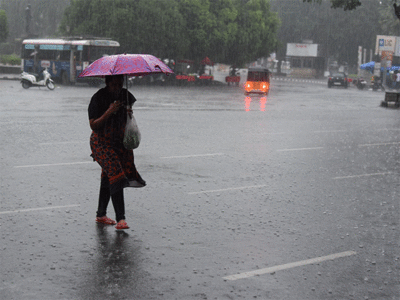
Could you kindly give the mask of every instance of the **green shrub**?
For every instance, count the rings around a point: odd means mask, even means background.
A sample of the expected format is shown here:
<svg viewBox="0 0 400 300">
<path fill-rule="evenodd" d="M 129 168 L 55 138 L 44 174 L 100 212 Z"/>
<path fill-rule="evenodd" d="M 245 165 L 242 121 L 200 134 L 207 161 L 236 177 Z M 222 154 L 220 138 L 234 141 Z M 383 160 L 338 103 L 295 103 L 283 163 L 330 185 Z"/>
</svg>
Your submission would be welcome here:
<svg viewBox="0 0 400 300">
<path fill-rule="evenodd" d="M 0 61 L 2 64 L 19 65 L 21 64 L 21 58 L 15 54 L 10 54 L 12 55 L 4 55 L 0 56 Z"/>
</svg>

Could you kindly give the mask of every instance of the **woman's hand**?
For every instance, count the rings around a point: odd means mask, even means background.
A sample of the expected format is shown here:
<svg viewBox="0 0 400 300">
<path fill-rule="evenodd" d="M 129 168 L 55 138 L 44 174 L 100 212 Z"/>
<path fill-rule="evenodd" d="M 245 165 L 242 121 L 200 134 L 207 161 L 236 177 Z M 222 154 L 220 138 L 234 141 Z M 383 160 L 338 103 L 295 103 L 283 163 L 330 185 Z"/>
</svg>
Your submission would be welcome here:
<svg viewBox="0 0 400 300">
<path fill-rule="evenodd" d="M 114 114 L 122 107 L 122 103 L 120 101 L 116 101 L 112 103 L 111 103 L 108 109 L 107 110 L 100 118 L 96 119 L 91 119 L 89 120 L 90 126 L 92 130 L 96 130 L 102 127 L 108 118 L 109 118 Z"/>
<path fill-rule="evenodd" d="M 127 112 L 130 117 L 132 117 L 133 112 L 132 107 L 130 107 L 128 108 L 127 106 Z"/>
<path fill-rule="evenodd" d="M 114 101 L 116 102 L 111 103 L 108 109 L 107 110 L 109 114 L 113 114 L 117 112 L 120 108 L 122 105 L 123 104 L 119 101 Z"/>
</svg>

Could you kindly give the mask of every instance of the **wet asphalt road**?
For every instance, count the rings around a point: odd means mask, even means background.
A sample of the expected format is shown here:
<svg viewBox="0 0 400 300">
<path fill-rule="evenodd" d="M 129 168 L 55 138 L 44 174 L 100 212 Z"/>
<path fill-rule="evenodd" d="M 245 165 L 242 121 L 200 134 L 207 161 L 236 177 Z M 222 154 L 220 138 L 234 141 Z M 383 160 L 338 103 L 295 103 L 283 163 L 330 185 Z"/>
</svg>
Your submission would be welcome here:
<svg viewBox="0 0 400 300">
<path fill-rule="evenodd" d="M 400 299 L 399 180 L 400 110 L 379 107 L 384 93 L 349 89 L 327 89 L 327 85 L 273 80 L 270 96 L 246 98 L 240 88 L 223 86 L 207 88 L 139 87 L 131 89 L 137 99 L 134 112 L 142 133 L 142 143 L 135 153 L 136 166 L 149 185 L 142 189 L 125 190 L 127 221 L 131 229 L 119 233 L 114 227 L 97 225 L 94 221 L 99 187 L 100 169 L 90 158 L 87 106 L 95 88 L 83 87 L 57 87 L 55 91 L 35 88 L 24 90 L 17 81 L 0 81 L 1 190 L 0 217 L 1 264 L 0 299 L 258 299 Z M 108 216 L 115 217 L 110 203 Z"/>
</svg>

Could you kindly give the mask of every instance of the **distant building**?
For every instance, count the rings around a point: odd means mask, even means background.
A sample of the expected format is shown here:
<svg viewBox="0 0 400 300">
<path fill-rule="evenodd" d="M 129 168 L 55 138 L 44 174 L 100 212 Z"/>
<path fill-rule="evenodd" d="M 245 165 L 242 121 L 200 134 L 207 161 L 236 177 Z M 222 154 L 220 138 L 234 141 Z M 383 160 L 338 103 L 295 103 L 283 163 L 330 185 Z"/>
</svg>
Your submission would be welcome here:
<svg viewBox="0 0 400 300">
<path fill-rule="evenodd" d="M 325 59 L 322 55 L 321 48 L 319 44 L 313 44 L 312 41 L 305 41 L 302 43 L 288 43 L 287 46 L 286 57 L 286 61 L 289 61 L 291 68 L 290 77 L 315 78 L 324 77 Z"/>
</svg>

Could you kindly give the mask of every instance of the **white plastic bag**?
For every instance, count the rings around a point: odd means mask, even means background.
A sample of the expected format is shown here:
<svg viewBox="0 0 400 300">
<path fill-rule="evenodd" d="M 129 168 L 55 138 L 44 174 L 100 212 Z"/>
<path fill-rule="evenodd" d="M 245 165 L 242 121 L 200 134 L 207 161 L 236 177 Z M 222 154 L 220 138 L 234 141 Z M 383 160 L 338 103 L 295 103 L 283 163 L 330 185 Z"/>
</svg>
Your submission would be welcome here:
<svg viewBox="0 0 400 300">
<path fill-rule="evenodd" d="M 123 144 L 126 149 L 131 150 L 138 148 L 139 145 L 141 140 L 141 135 L 136 121 L 133 115 L 133 114 L 128 112 L 127 115 L 127 120 L 124 135 Z"/>
</svg>

